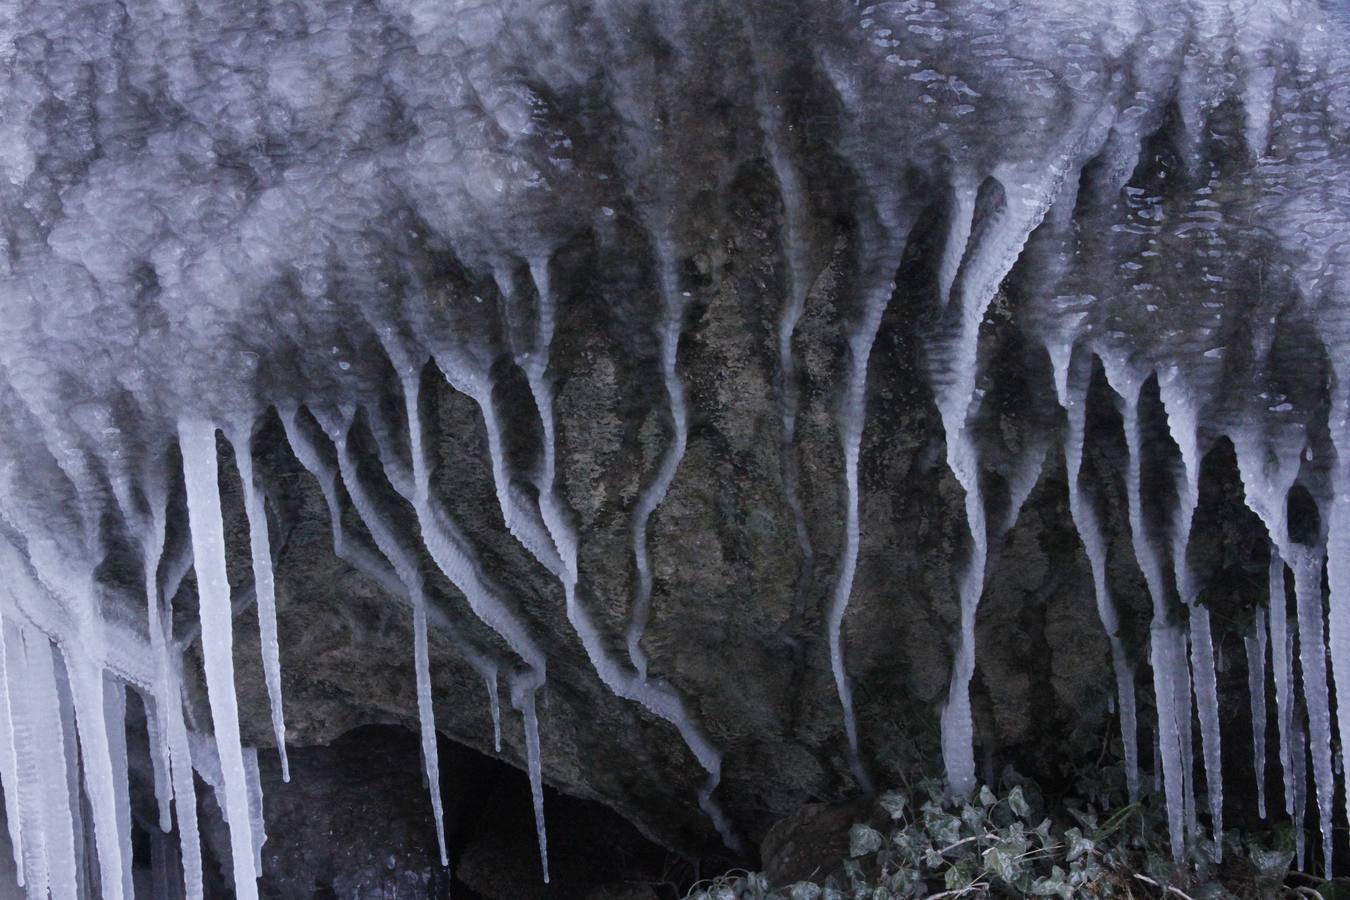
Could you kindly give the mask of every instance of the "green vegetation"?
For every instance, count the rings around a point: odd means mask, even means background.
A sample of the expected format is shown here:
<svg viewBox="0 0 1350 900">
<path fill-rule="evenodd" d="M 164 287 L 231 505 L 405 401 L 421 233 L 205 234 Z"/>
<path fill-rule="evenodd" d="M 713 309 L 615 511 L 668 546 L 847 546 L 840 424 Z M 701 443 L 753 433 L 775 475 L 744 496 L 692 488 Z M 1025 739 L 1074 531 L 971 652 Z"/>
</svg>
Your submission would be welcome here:
<svg viewBox="0 0 1350 900">
<path fill-rule="evenodd" d="M 1292 871 L 1295 855 L 1293 830 L 1288 826 L 1240 840 L 1234 831 L 1224 835 L 1221 857 L 1212 841 L 1192 841 L 1186 867 L 1175 867 L 1170 858 L 1162 798 L 1150 794 L 1131 804 L 1115 785 L 1119 771 L 1108 767 L 1080 780 L 1074 801 L 1048 802 L 1034 783 L 1013 776 L 999 793 L 983 787 L 974 798 L 953 799 L 938 780 L 926 780 L 881 795 L 869 820 L 851 826 L 848 856 L 810 880 L 787 885 L 772 884 L 764 873 L 735 872 L 695 886 L 688 896 L 694 900 L 897 900 L 901 898 L 1013 897 L 1104 898 L 1191 898 L 1350 897 L 1341 881 L 1329 882 Z"/>
</svg>

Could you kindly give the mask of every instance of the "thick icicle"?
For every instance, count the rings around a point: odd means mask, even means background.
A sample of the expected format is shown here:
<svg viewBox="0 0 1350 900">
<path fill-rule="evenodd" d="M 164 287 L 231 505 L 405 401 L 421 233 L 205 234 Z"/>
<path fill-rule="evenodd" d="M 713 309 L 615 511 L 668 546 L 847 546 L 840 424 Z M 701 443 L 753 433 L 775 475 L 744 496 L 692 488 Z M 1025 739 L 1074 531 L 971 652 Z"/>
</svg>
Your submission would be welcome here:
<svg viewBox="0 0 1350 900">
<path fill-rule="evenodd" d="M 1190 390 L 1182 379 L 1180 370 L 1173 368 L 1159 374 L 1159 391 L 1165 409 L 1169 431 L 1180 452 L 1182 464 L 1178 479 L 1177 502 L 1172 524 L 1172 563 L 1178 593 L 1188 612 L 1190 634 L 1192 683 L 1201 732 L 1204 769 L 1211 816 L 1213 844 L 1216 861 L 1222 859 L 1222 775 L 1218 699 L 1212 634 L 1208 610 L 1197 604 L 1197 591 L 1188 561 L 1188 553 L 1194 514 L 1199 502 L 1200 451 L 1197 433 L 1197 415 Z M 1184 730 L 1183 743 L 1190 734 L 1190 717 L 1188 713 L 1177 720 Z M 1193 768 L 1186 765 L 1186 777 L 1193 782 Z M 1189 697 L 1184 704 L 1189 709 Z"/>
<path fill-rule="evenodd" d="M 1267 634 L 1265 621 L 1258 610 L 1254 617 L 1251 633 L 1244 638 L 1247 660 L 1253 747 L 1253 766 L 1257 791 L 1258 813 L 1263 820 L 1266 816 L 1265 779 L 1266 773 L 1266 731 L 1267 723 L 1265 669 Z"/>
<path fill-rule="evenodd" d="M 1272 545 L 1269 574 L 1269 595 L 1268 616 L 1273 680 L 1275 686 L 1278 735 L 1278 754 L 1281 765 L 1285 811 L 1288 816 L 1294 814 L 1294 772 L 1292 768 L 1292 747 L 1291 740 L 1293 711 L 1291 637 L 1288 631 L 1285 563 L 1276 548 Z"/>
<path fill-rule="evenodd" d="M 52 900 L 74 900 L 78 895 L 78 872 L 71 793 L 68 786 L 69 769 L 76 765 L 76 759 L 67 756 L 67 741 L 56 680 L 52 646 L 45 635 L 30 632 L 24 636 L 28 674 L 25 694 L 30 718 L 37 725 L 34 751 L 40 770 L 44 793 L 42 802 L 43 830 Z"/>
<path fill-rule="evenodd" d="M 1186 775 L 1183 765 L 1181 727 L 1189 728 L 1189 711 L 1183 723 L 1178 714 L 1177 685 L 1184 682 L 1184 693 L 1189 696 L 1189 673 L 1185 658 L 1184 636 L 1169 622 L 1162 563 L 1156 548 L 1148 535 L 1142 507 L 1142 433 L 1138 407 L 1142 381 L 1131 372 L 1104 359 L 1108 380 L 1119 398 L 1128 458 L 1125 476 L 1128 516 L 1136 559 L 1144 576 L 1153 606 L 1150 658 L 1153 676 L 1164 790 L 1172 855 L 1178 865 L 1185 859 L 1186 810 Z"/>
<path fill-rule="evenodd" d="M 1004 204 L 990 218 L 978 241 L 968 244 L 952 284 L 957 306 L 954 321 L 948 316 L 939 336 L 929 348 L 930 380 L 946 438 L 948 467 L 965 492 L 964 506 L 971 543 L 970 557 L 958 577 L 960 622 L 947 699 L 942 711 L 940 726 L 943 757 L 949 781 L 957 793 L 968 793 L 975 788 L 974 733 L 969 690 L 975 667 L 975 621 L 983 589 L 988 553 L 987 515 L 981 486 L 977 443 L 966 427 L 975 395 L 980 324 L 1000 284 L 1013 266 L 1032 231 L 1044 217 L 1065 178 L 1075 152 L 1053 156 L 1037 174 L 1002 170 L 995 179 L 1004 191 Z M 957 228 L 948 237 L 958 241 L 964 230 Z"/>
<path fill-rule="evenodd" d="M 0 783 L 3 787 L 5 817 L 19 886 L 24 886 L 24 851 L 20 797 L 26 786 L 20 785 L 20 772 L 15 742 L 15 723 L 12 711 L 11 696 L 21 684 L 11 673 L 11 666 L 7 659 L 5 642 L 0 639 Z M 0 630 L 6 626 L 0 618 Z M 29 773 L 24 773 L 25 780 Z"/>
<path fill-rule="evenodd" d="M 279 757 L 283 782 L 290 782 L 290 773 L 286 747 L 277 626 L 274 576 L 268 525 L 264 500 L 255 481 L 252 456 L 252 425 L 246 422 L 233 428 L 229 436 L 235 451 L 236 463 L 241 481 L 244 505 L 249 525 L 250 545 L 265 682 L 269 699 L 274 737 Z"/>
<path fill-rule="evenodd" d="M 1136 702 L 1133 673 L 1119 635 L 1120 623 L 1107 578 L 1107 547 L 1096 508 L 1082 490 L 1081 482 L 1082 456 L 1085 438 L 1087 403 L 1085 378 L 1074 379 L 1069 360 L 1051 351 L 1060 403 L 1066 414 L 1067 424 L 1063 439 L 1070 512 L 1088 560 L 1093 582 L 1097 613 L 1108 638 L 1116 684 L 1128 796 L 1133 803 L 1139 797 L 1139 775 Z"/>
<path fill-rule="evenodd" d="M 1293 570 L 1297 610 L 1299 654 L 1303 685 L 1303 697 L 1308 715 L 1307 744 L 1312 763 L 1323 848 L 1323 860 L 1326 879 L 1332 878 L 1332 808 L 1334 785 L 1332 766 L 1332 731 L 1323 620 L 1322 582 L 1323 558 L 1321 552 L 1299 546 L 1290 566 Z"/>
<path fill-rule="evenodd" d="M 230 589 L 225 568 L 225 545 L 218 482 L 215 429 L 208 421 L 186 418 L 179 421 L 179 432 L 202 625 L 202 649 L 208 696 L 217 747 L 226 787 L 224 809 L 229 826 L 235 890 L 241 900 L 254 900 L 257 896 L 248 793 L 241 748 L 232 654 L 232 619 Z"/>
<path fill-rule="evenodd" d="M 10 822 L 10 828 L 20 823 L 23 837 L 21 874 L 31 896 L 42 897 L 47 894 L 49 882 L 49 862 L 45 818 L 45 772 L 42 758 L 47 746 L 42 722 L 34 713 L 30 697 L 33 690 L 22 629 L 13 621 L 3 621 L 2 627 L 6 669 L 5 677 L 15 744 L 18 784 L 15 791 L 19 818 Z M 11 788 L 5 787 L 7 799 Z"/>
<path fill-rule="evenodd" d="M 657 327 L 658 349 L 661 373 L 671 419 L 672 438 L 651 481 L 640 494 L 634 510 L 632 524 L 632 543 L 637 579 L 635 594 L 625 638 L 630 660 L 642 678 L 646 679 L 648 662 L 640 643 L 649 619 L 653 580 L 648 553 L 647 531 L 651 516 L 664 500 L 675 477 L 685 452 L 688 438 L 688 412 L 682 380 L 676 369 L 678 348 L 688 293 L 679 290 L 674 243 L 667 231 L 661 230 L 656 240 L 659 291 L 662 299 L 662 315 Z"/>
<path fill-rule="evenodd" d="M 522 681 L 518 691 L 513 684 L 512 701 L 522 713 L 526 748 L 527 768 L 531 790 L 536 827 L 537 839 L 541 862 L 544 883 L 549 883 L 549 872 L 543 791 L 542 769 L 538 721 L 535 700 L 536 688 L 527 681 Z"/>
<path fill-rule="evenodd" d="M 1328 633 L 1329 655 L 1336 698 L 1350 698 L 1350 368 L 1340 353 L 1336 355 L 1336 382 L 1331 409 L 1331 436 L 1336 458 L 1331 477 L 1330 510 L 1322 512 L 1327 521 L 1327 579 L 1329 591 Z M 1350 699 L 1337 702 L 1336 711 L 1339 741 L 1343 760 L 1350 752 Z M 1343 802 L 1350 808 L 1350 776 L 1342 779 Z"/>
<path fill-rule="evenodd" d="M 81 750 L 78 739 L 77 714 L 69 676 L 60 654 L 59 645 L 53 645 L 56 651 L 55 681 L 57 689 L 61 739 L 64 748 L 67 802 L 71 814 L 76 868 L 75 875 L 77 895 L 85 897 L 92 895 L 95 873 L 99 871 L 97 839 L 86 822 L 85 812 L 88 807 L 81 789 Z M 121 890 L 120 880 L 111 886 L 116 892 Z"/>
<path fill-rule="evenodd" d="M 159 827 L 162 833 L 172 830 L 172 800 L 173 792 L 167 750 L 167 737 L 163 734 L 164 728 L 155 698 L 147 693 L 140 693 L 141 701 L 146 713 L 146 725 L 152 772 L 153 786 L 159 818 Z M 161 754 L 161 746 L 165 750 Z"/>
<path fill-rule="evenodd" d="M 115 793 L 119 844 L 122 866 L 122 891 L 125 898 L 134 898 L 134 889 L 132 881 L 132 855 L 130 787 L 129 780 L 129 762 L 126 729 L 126 686 L 108 677 L 104 690 L 104 706 Z"/>
</svg>

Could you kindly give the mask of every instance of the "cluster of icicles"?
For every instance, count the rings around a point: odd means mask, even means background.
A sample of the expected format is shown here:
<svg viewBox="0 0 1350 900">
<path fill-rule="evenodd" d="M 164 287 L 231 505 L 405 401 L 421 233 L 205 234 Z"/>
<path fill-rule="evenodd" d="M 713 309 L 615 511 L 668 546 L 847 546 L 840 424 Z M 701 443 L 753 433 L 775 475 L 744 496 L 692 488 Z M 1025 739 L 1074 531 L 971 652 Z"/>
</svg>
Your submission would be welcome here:
<svg viewBox="0 0 1350 900">
<path fill-rule="evenodd" d="M 241 745 L 232 650 L 232 619 L 246 602 L 256 602 L 266 686 L 283 780 L 289 781 L 281 687 L 272 551 L 265 485 L 253 468 L 254 416 L 219 423 L 188 415 L 176 423 L 191 541 L 175 559 L 166 555 L 166 523 L 174 478 L 163 469 L 169 447 L 133 473 L 125 467 L 111 485 L 121 514 L 141 541 L 148 639 L 101 611 L 92 564 L 76 579 L 39 522 L 15 521 L 27 540 L 27 559 L 8 540 L 0 543 L 9 584 L 0 613 L 5 623 L 0 704 L 0 780 L 19 879 L 32 897 L 76 898 L 96 887 L 103 897 L 133 897 L 126 713 L 127 688 L 137 691 L 145 707 L 160 827 L 166 836 L 177 827 L 176 849 L 160 834 L 155 840 L 156 896 L 202 897 L 203 865 L 193 771 L 211 786 L 228 826 L 234 887 L 239 898 L 255 897 L 265 839 L 257 751 Z M 326 407 L 317 403 L 277 406 L 292 452 L 317 481 L 329 508 L 334 553 L 411 609 L 421 748 L 442 865 L 447 865 L 428 644 L 429 629 L 438 631 L 485 681 L 497 751 L 502 750 L 498 681 L 505 668 L 512 703 L 522 714 L 543 879 L 549 878 L 535 694 L 545 684 L 546 658 L 522 617 L 486 574 L 471 544 L 433 489 L 419 406 L 420 375 L 431 357 L 450 385 L 477 401 L 485 423 L 500 511 L 509 531 L 564 588 L 567 617 L 606 687 L 673 725 L 709 775 L 699 803 L 730 846 L 737 840 L 712 795 L 720 778 L 721 757 L 670 687 L 648 679 L 635 630 L 627 662 L 612 654 L 577 595 L 577 539 L 554 484 L 553 386 L 545 376 L 555 316 L 545 259 L 530 267 L 538 297 L 537 329 L 516 361 L 527 376 L 545 438 L 538 505 L 527 505 L 511 488 L 489 373 L 461 351 L 446 349 L 418 356 L 393 326 L 370 324 L 398 374 L 406 406 L 407 434 L 397 436 L 376 405 Z M 253 580 L 252 592 L 230 591 L 217 460 L 217 431 L 232 443 L 248 522 Z M 475 647 L 445 612 L 429 603 L 418 556 L 423 550 L 521 663 L 515 667 Z M 358 417 L 377 439 L 384 478 L 414 510 L 423 547 L 412 546 L 375 498 L 347 441 Z M 199 638 L 212 725 L 211 734 L 194 731 L 185 717 L 184 651 Z M 173 599 L 190 566 L 196 573 L 200 626 L 175 639 Z M 662 498 L 652 488 L 635 527 L 640 566 L 645 543 L 640 529 Z M 359 517 L 374 547 L 342 525 L 343 496 Z M 74 452 L 57 463 L 75 485 L 90 474 Z M 83 871 L 81 841 L 93 837 L 98 879 Z M 80 773 L 93 822 L 87 831 L 81 824 Z M 674 290 L 673 263 L 665 283 Z"/>
</svg>

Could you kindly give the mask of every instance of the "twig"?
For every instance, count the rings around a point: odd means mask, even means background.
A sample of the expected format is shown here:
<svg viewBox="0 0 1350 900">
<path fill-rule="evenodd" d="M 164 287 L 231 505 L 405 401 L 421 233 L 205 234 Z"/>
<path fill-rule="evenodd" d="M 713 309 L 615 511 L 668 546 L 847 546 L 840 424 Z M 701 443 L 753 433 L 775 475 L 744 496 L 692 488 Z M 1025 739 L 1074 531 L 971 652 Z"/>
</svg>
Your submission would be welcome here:
<svg viewBox="0 0 1350 900">
<path fill-rule="evenodd" d="M 1167 893 L 1171 893 L 1176 895 L 1184 900 L 1195 900 L 1179 889 L 1171 885 L 1162 885 L 1156 881 L 1140 873 L 1136 873 L 1132 876 L 1137 879 L 1153 886 Z"/>
<path fill-rule="evenodd" d="M 983 890 L 989 886 L 988 883 L 974 882 L 960 889 L 945 891 L 940 893 L 929 895 L 925 900 L 940 900 L 940 898 L 955 897 L 959 897 L 976 890 Z"/>
</svg>

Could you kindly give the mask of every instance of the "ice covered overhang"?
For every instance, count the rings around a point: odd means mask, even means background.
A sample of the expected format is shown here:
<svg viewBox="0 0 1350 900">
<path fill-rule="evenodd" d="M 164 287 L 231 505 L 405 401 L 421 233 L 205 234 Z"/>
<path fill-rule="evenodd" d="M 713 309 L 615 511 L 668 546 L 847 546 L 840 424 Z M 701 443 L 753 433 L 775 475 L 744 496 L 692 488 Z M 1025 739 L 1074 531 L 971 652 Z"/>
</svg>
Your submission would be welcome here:
<svg viewBox="0 0 1350 900">
<path fill-rule="evenodd" d="M 679 475 L 691 423 L 679 342 L 693 290 L 735 247 L 726 204 L 747 169 L 770 171 L 777 252 L 772 334 L 785 496 L 802 524 L 793 457 L 798 425 L 796 330 L 841 227 L 850 247 L 843 302 L 828 311 L 841 335 L 833 420 L 842 464 L 841 547 L 823 617 L 854 777 L 866 787 L 841 628 L 854 587 L 859 543 L 859 452 L 870 409 L 869 358 L 884 313 L 899 306 L 915 326 L 914 356 L 945 433 L 946 462 L 965 494 L 957 647 L 940 724 L 946 769 L 957 791 L 976 784 L 969 693 L 988 545 L 1010 527 L 1048 456 L 1064 457 L 1072 515 L 1094 575 L 1096 608 L 1109 636 L 1117 619 L 1093 494 L 1080 475 L 1092 373 L 1104 372 L 1124 425 L 1129 532 L 1156 613 L 1146 660 L 1111 641 L 1131 789 L 1137 789 L 1134 671 L 1150 670 L 1175 853 L 1195 820 L 1189 720 L 1194 692 L 1214 831 L 1222 816 L 1211 625 L 1187 559 L 1202 457 L 1220 440 L 1232 442 L 1247 504 L 1267 529 L 1276 589 L 1291 569 L 1298 621 L 1270 607 L 1283 762 L 1306 724 L 1324 840 L 1330 841 L 1333 745 L 1350 737 L 1350 717 L 1333 720 L 1329 685 L 1350 686 L 1350 310 L 1346 303 L 1350 80 L 1345 26 L 1310 2 L 664 2 L 219 4 L 18 2 L 0 11 L 0 560 L 6 590 L 0 767 L 14 852 L 33 895 L 75 896 L 73 816 L 57 802 L 77 760 L 40 749 L 76 733 L 104 897 L 130 893 L 123 684 L 147 697 L 163 827 L 173 827 L 170 801 L 192 793 L 192 769 L 213 771 L 231 832 L 236 890 L 253 895 L 260 812 L 251 754 L 240 747 L 231 646 L 231 608 L 256 601 L 276 740 L 285 747 L 271 568 L 276 518 L 265 460 L 253 460 L 254 430 L 271 417 L 331 508 L 333 550 L 412 609 L 419 710 L 432 797 L 437 796 L 428 630 L 445 635 L 486 682 L 495 718 L 499 678 L 521 714 L 536 800 L 541 777 L 534 705 L 556 642 L 500 584 L 449 507 L 423 424 L 423 382 L 439 378 L 478 407 L 501 518 L 510 534 L 561 586 L 567 624 L 604 687 L 669 725 L 708 777 L 698 802 L 729 844 L 737 838 L 715 795 L 724 756 L 678 691 L 650 674 L 642 639 L 653 592 L 647 525 Z M 632 596 L 597 598 L 587 585 L 581 529 L 559 474 L 556 387 L 585 357 L 554 350 L 563 303 L 609 304 L 634 363 L 655 377 L 666 440 L 631 510 Z M 231 450 L 247 517 L 251 588 L 231 591 L 220 502 L 217 429 Z M 183 648 L 199 636 L 215 744 L 193 738 L 183 714 Z M 1019 336 L 1024 380 L 993 380 L 982 334 L 996 325 Z M 202 891 L 192 803 L 175 805 L 187 893 Z M 1011 403 L 1032 437 L 1011 447 L 989 422 Z M 1287 498 L 1297 489 L 1312 499 L 1317 528 L 1290 532 Z M 1303 687 L 1293 686 L 1285 630 L 1296 631 Z M 621 629 L 594 614 L 596 605 L 628 604 Z M 1144 496 L 1165 478 L 1165 509 Z"/>
</svg>

